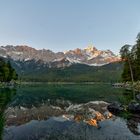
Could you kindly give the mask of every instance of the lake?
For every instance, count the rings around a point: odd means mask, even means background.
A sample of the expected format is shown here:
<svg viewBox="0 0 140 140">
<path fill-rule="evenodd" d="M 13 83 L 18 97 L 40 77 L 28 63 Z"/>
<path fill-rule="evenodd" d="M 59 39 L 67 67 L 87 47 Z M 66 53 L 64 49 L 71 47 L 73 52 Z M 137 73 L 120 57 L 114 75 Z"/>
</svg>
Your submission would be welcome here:
<svg viewBox="0 0 140 140">
<path fill-rule="evenodd" d="M 110 103 L 115 101 L 122 102 L 127 104 L 132 97 L 132 93 L 124 89 L 111 87 L 111 84 L 68 84 L 37 84 L 23 85 L 14 89 L 0 89 L 0 97 L 1 107 L 4 111 L 5 122 L 2 118 L 1 123 L 0 129 L 2 134 L 2 140 L 119 140 L 136 140 L 140 139 L 140 127 L 139 122 L 132 119 L 127 120 L 113 115 L 109 113 L 106 107 Z"/>
</svg>

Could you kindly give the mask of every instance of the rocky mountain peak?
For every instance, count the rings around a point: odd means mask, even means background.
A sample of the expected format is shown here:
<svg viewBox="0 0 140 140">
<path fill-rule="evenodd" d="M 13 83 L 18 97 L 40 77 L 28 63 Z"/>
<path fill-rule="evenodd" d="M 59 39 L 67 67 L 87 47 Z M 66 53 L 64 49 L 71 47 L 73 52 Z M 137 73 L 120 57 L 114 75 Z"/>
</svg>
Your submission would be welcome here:
<svg viewBox="0 0 140 140">
<path fill-rule="evenodd" d="M 99 50 L 95 49 L 97 48 L 92 45 L 90 45 L 83 50 L 85 50 L 89 52 L 97 51 Z"/>
<path fill-rule="evenodd" d="M 23 52 L 30 51 L 28 52 L 33 51 L 38 51 L 34 48 L 30 47 L 26 45 L 18 45 L 14 47 L 16 51 Z"/>
<path fill-rule="evenodd" d="M 65 53 L 61 52 L 58 52 L 56 53 L 50 50 L 42 49 L 43 50 L 38 50 L 34 48 L 24 45 L 18 45 L 16 46 L 9 45 L 5 46 L 0 46 L 0 56 L 6 58 L 6 57 L 9 58 L 9 57 L 14 60 L 26 61 L 35 60 L 37 63 L 40 59 L 45 64 L 49 64 L 49 66 L 54 65 L 54 61 L 55 63 L 56 68 L 58 63 L 60 67 L 61 66 L 68 66 L 74 63 L 79 63 L 88 65 L 93 66 L 99 66 L 107 64 L 112 62 L 119 61 L 120 58 L 115 55 L 114 53 L 109 50 L 106 50 L 104 51 L 96 49 L 94 46 L 90 45 L 84 49 L 77 48 L 77 49 L 66 51 Z M 64 61 L 65 60 L 67 61 Z M 61 64 L 62 63 L 64 64 Z"/>
<path fill-rule="evenodd" d="M 73 51 L 78 55 L 81 55 L 82 54 L 82 50 L 78 48 Z"/>
</svg>

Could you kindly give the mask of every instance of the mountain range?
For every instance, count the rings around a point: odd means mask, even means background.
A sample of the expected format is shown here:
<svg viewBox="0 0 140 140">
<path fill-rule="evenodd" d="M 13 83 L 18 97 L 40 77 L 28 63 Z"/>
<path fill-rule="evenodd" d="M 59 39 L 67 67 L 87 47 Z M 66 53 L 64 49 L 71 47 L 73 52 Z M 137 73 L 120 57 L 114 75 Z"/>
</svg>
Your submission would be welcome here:
<svg viewBox="0 0 140 140">
<path fill-rule="evenodd" d="M 84 49 L 80 49 L 78 48 L 74 50 L 71 50 L 63 52 L 58 52 L 56 53 L 50 50 L 45 49 L 39 50 L 26 46 L 20 45 L 22 46 L 16 46 L 8 45 L 6 46 L 1 46 L 0 49 L 0 56 L 3 57 L 8 58 L 8 57 L 16 61 L 28 61 L 35 60 L 37 63 L 37 61 L 41 61 L 45 64 L 48 64 L 50 68 L 51 67 L 55 65 L 57 67 L 69 66 L 70 65 L 74 63 L 87 64 L 85 65 L 96 66 L 100 66 L 113 62 L 119 61 L 120 59 L 119 57 L 115 55 L 112 51 L 108 50 L 103 51 L 99 50 L 92 46 L 89 46 Z M 59 65 L 56 65 L 57 64 Z"/>
<path fill-rule="evenodd" d="M 80 49 L 78 48 L 73 50 L 69 50 L 64 52 L 56 52 L 56 53 L 50 50 L 45 49 L 39 50 L 36 49 L 28 46 L 22 45 L 16 46 L 10 45 L 6 45 L 8 46 L 0 46 L 0 57 L 1 57 L 6 60 L 10 60 L 10 61 L 12 65 L 16 70 L 19 75 L 22 79 L 30 81 L 30 80 L 39 81 L 102 81 L 101 74 L 104 78 L 105 73 L 109 76 L 108 74 L 112 74 L 118 73 L 118 79 L 115 75 L 116 78 L 114 80 L 119 80 L 120 76 L 120 72 L 122 69 L 122 65 L 119 64 L 120 58 L 111 51 L 109 50 L 104 50 L 106 51 L 96 49 L 94 46 L 89 46 L 84 49 Z M 107 78 L 107 79 L 112 81 L 113 79 Z M 113 73 L 112 72 L 113 69 Z"/>
</svg>

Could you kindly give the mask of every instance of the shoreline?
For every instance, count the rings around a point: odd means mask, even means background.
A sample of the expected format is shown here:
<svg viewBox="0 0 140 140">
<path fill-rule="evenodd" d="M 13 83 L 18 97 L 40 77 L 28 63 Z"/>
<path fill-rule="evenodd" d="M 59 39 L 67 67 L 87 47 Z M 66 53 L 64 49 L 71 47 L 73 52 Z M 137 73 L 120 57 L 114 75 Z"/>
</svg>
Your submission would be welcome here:
<svg viewBox="0 0 140 140">
<path fill-rule="evenodd" d="M 28 85 L 32 84 L 49 84 L 47 85 L 51 84 L 49 85 L 54 84 L 59 84 L 57 85 L 61 84 L 59 85 L 63 84 L 61 85 L 67 85 L 67 84 L 71 85 L 80 84 L 88 84 L 86 85 L 90 84 L 88 85 L 101 84 L 110 84 L 112 83 L 108 83 L 104 82 L 106 83 L 102 82 L 22 82 L 19 84 L 24 85 L 28 84 L 26 85 L 30 84 Z"/>
</svg>

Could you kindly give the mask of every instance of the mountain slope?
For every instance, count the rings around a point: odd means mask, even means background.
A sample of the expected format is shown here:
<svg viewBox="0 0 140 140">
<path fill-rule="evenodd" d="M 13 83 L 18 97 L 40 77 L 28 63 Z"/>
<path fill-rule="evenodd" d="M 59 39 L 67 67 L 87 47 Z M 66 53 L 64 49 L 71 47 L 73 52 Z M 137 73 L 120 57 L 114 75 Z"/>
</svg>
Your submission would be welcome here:
<svg viewBox="0 0 140 140">
<path fill-rule="evenodd" d="M 13 46 L 7 45 L 9 46 L 0 46 L 0 56 L 5 58 L 9 58 L 8 57 L 14 60 L 15 61 L 21 61 L 23 62 L 33 60 L 37 61 L 41 61 L 45 64 L 49 65 L 49 67 L 54 67 L 54 62 L 56 67 L 61 67 L 69 66 L 74 63 L 87 64 L 85 65 L 95 66 L 99 66 L 107 64 L 113 62 L 119 61 L 121 59 L 118 57 L 109 50 L 104 51 L 98 50 L 95 47 L 91 46 L 90 46 L 84 49 L 80 49 L 78 48 L 74 50 L 70 50 L 65 52 L 56 52 L 58 53 L 53 52 L 50 50 L 43 49 L 41 50 L 37 50 L 33 48 L 26 46 L 20 45 L 22 46 Z M 67 62 L 66 64 L 64 63 Z M 58 66 L 57 65 L 58 62 Z"/>
<path fill-rule="evenodd" d="M 52 82 L 113 82 L 120 81 L 121 79 L 121 75 L 123 67 L 123 64 L 119 63 L 111 63 L 106 65 L 98 67 L 96 66 L 89 66 L 82 64 L 74 64 L 68 67 L 62 68 L 46 68 L 48 67 L 41 68 L 35 71 L 31 70 L 29 72 L 29 69 L 19 75 L 25 81 L 33 81 Z M 31 68 L 34 69 L 34 66 Z"/>
<path fill-rule="evenodd" d="M 11 46 L 7 45 L 9 46 L 1 46 L 0 49 L 0 56 L 6 60 L 10 60 L 10 61 L 12 65 L 16 70 L 19 76 L 22 80 L 29 81 L 42 81 L 55 82 L 59 81 L 68 82 L 93 82 L 93 81 L 97 82 L 99 81 L 108 82 L 120 80 L 123 65 L 119 62 L 117 62 L 121 59 L 119 58 L 109 50 L 104 51 L 98 50 L 94 47 L 90 46 L 84 49 L 77 49 L 64 52 L 65 53 L 61 52 L 55 53 L 49 50 L 37 50 L 33 48 L 26 46 Z"/>
<path fill-rule="evenodd" d="M 120 60 L 119 57 L 117 57 L 114 53 L 109 50 L 104 50 L 106 51 L 97 50 L 95 47 L 91 46 L 86 47 L 88 48 L 83 49 L 83 50 L 78 48 L 74 50 L 72 50 L 65 52 L 66 57 L 73 62 L 86 64 L 92 66 L 99 66 L 113 62 L 119 61 Z"/>
</svg>

